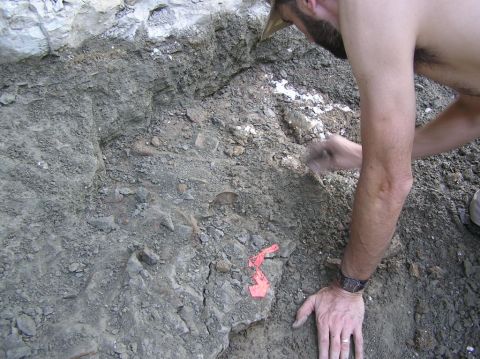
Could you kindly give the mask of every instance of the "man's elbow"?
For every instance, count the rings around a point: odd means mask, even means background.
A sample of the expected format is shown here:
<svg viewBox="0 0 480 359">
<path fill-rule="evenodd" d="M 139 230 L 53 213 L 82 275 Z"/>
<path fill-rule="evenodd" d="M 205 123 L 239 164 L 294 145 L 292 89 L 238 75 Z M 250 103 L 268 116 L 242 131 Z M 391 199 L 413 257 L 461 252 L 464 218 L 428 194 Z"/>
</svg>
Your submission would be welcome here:
<svg viewBox="0 0 480 359">
<path fill-rule="evenodd" d="M 364 170 L 361 175 L 360 182 L 363 182 L 369 194 L 374 197 L 390 202 L 403 202 L 411 190 L 413 183 L 413 177 L 411 171 L 401 171 L 397 170 L 389 171 L 374 171 Z"/>
</svg>

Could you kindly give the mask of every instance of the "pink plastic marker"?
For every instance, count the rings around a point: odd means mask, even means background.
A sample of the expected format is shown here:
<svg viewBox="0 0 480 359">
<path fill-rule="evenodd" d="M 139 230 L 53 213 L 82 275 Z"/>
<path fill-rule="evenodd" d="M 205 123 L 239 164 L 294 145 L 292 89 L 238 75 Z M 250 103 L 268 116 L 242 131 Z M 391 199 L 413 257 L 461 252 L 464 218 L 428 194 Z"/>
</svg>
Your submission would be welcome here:
<svg viewBox="0 0 480 359">
<path fill-rule="evenodd" d="M 248 263 L 249 267 L 254 267 L 255 271 L 252 277 L 254 285 L 249 286 L 250 295 L 254 298 L 263 298 L 266 296 L 268 289 L 270 285 L 268 280 L 264 274 L 260 269 L 260 267 L 265 259 L 265 255 L 267 254 L 276 252 L 279 248 L 278 243 L 264 249 L 257 255 L 250 258 Z"/>
</svg>

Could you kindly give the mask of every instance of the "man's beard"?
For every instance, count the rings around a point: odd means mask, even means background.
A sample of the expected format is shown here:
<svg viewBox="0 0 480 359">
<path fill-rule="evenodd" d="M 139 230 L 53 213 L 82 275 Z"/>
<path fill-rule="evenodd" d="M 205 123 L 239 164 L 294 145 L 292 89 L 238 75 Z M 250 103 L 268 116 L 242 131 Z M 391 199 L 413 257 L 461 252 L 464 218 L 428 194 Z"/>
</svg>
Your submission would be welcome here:
<svg viewBox="0 0 480 359">
<path fill-rule="evenodd" d="M 303 13 L 295 6 L 293 6 L 293 10 L 303 23 L 306 29 L 317 45 L 320 45 L 329 51 L 336 57 L 342 59 L 347 59 L 347 56 L 342 37 L 339 31 L 329 23 L 323 20 L 317 20 Z"/>
</svg>

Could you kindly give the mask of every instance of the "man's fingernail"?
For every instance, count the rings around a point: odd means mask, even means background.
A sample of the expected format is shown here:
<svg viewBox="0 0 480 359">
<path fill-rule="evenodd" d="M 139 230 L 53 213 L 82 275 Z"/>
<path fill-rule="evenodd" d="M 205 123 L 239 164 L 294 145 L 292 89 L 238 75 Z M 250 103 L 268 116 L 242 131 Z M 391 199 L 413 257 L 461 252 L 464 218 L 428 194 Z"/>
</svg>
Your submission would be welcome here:
<svg viewBox="0 0 480 359">
<path fill-rule="evenodd" d="M 297 319 L 292 325 L 293 328 L 297 328 L 299 326 L 299 322 Z"/>
</svg>

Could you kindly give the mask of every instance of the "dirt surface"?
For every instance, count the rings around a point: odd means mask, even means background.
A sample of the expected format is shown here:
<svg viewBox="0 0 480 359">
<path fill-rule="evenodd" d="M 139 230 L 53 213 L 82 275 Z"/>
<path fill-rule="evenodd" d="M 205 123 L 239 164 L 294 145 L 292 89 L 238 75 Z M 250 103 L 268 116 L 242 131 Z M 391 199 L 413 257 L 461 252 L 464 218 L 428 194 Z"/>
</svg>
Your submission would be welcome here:
<svg viewBox="0 0 480 359">
<path fill-rule="evenodd" d="M 359 142 L 359 97 L 348 65 L 315 48 L 294 52 L 289 60 L 241 65 L 230 79 L 190 92 L 196 94 L 172 102 L 164 99 L 176 91 L 151 74 L 161 71 L 134 50 L 113 50 L 109 54 L 88 50 L 67 60 L 43 60 L 39 69 L 28 63 L 4 70 L 3 95 L 16 87 L 15 97 L 2 97 L 2 209 L 0 283 L 0 345 L 6 358 L 313 358 L 317 357 L 316 331 L 312 318 L 299 330 L 290 329 L 296 310 L 306 297 L 329 283 L 348 238 L 349 219 L 358 172 L 344 171 L 316 177 L 306 171 L 303 161 L 307 144 L 336 132 Z M 480 184 L 479 141 L 451 153 L 414 162 L 415 184 L 405 205 L 391 249 L 366 290 L 365 346 L 367 358 L 478 358 L 480 338 L 480 231 L 468 221 L 468 202 Z M 416 82 L 419 125 L 429 120 L 454 98 L 450 91 L 420 78 Z M 247 288 L 252 284 L 248 258 L 276 242 L 281 250 L 267 258 L 262 268 L 272 285 L 265 299 L 252 299 Z M 118 125 L 117 118 L 129 117 L 137 126 Z M 81 77 L 106 77 L 104 82 L 89 82 Z M 127 96 L 140 99 L 132 104 Z M 146 84 L 154 85 L 151 95 Z"/>
</svg>

